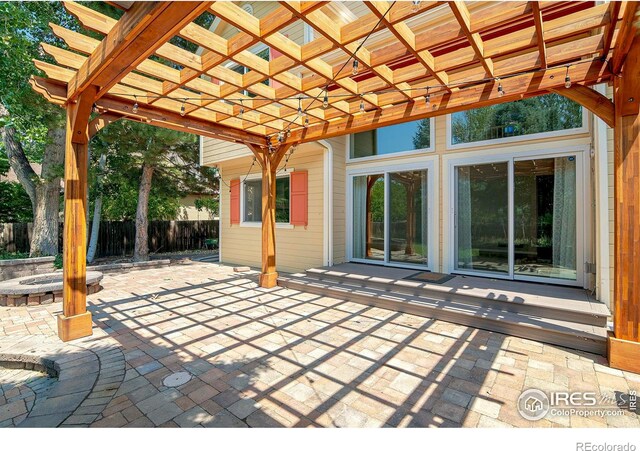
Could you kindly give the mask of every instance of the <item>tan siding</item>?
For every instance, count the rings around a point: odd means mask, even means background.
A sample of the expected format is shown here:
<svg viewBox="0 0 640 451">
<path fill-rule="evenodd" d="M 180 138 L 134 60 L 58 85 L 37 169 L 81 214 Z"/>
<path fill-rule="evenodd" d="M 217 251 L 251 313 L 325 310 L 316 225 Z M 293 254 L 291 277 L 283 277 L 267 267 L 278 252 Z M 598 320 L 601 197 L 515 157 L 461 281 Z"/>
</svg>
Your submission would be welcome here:
<svg viewBox="0 0 640 451">
<path fill-rule="evenodd" d="M 213 166 L 220 162 L 244 157 L 248 157 L 252 155 L 251 152 L 246 145 L 215 139 L 204 137 L 203 139 L 202 154 L 202 164 L 205 166 Z"/>
<path fill-rule="evenodd" d="M 309 227 L 276 228 L 277 269 L 282 272 L 295 272 L 323 264 L 323 235 L 324 231 L 323 218 L 323 158 L 322 149 L 318 144 L 310 143 L 299 147 L 289 161 L 288 167 L 296 170 L 307 170 L 309 175 Z M 241 225 L 229 225 L 229 189 L 223 189 L 221 194 L 222 198 L 221 219 L 220 226 L 222 263 L 259 267 L 261 260 L 261 229 L 257 227 L 249 227 Z M 243 158 L 221 163 L 220 168 L 224 183 L 228 185 L 231 179 L 244 177 L 251 165 L 251 158 Z M 259 168 L 255 165 L 252 174 L 260 174 Z"/>
</svg>

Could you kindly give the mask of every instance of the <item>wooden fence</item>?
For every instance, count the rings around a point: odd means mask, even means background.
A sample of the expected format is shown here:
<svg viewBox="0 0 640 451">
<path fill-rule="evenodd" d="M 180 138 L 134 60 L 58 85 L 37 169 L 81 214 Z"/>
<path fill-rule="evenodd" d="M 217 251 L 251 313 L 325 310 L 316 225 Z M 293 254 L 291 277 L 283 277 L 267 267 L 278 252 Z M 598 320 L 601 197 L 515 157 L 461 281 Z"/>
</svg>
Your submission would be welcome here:
<svg viewBox="0 0 640 451">
<path fill-rule="evenodd" d="M 215 220 L 207 220 L 205 221 L 150 221 L 148 230 L 149 236 L 149 249 L 150 253 L 165 252 L 178 252 L 203 249 L 205 239 L 218 239 L 219 221 Z M 96 257 L 123 256 L 129 256 L 133 254 L 135 239 L 135 221 L 130 221 L 101 221 Z M 5 250 L 9 252 L 29 252 L 29 247 L 32 231 L 32 224 L 20 223 L 11 223 L 7 224 L 0 224 L 0 250 Z M 59 248 L 62 252 L 62 224 L 60 224 Z"/>
</svg>

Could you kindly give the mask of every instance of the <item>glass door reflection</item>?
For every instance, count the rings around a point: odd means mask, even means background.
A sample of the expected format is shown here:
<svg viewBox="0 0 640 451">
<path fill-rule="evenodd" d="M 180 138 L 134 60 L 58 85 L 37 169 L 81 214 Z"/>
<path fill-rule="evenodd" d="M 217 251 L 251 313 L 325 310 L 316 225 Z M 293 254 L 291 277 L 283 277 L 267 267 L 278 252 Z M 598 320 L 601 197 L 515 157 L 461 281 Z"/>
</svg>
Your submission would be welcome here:
<svg viewBox="0 0 640 451">
<path fill-rule="evenodd" d="M 385 189 L 384 174 L 371 174 L 373 175 L 354 176 L 353 181 L 353 257 L 357 259 L 365 259 L 381 261 L 385 260 L 384 248 L 385 240 L 385 218 L 384 205 Z"/>
<path fill-rule="evenodd" d="M 388 224 L 389 232 L 388 261 L 395 262 L 423 265 L 428 265 L 427 232 L 427 170 L 413 171 L 389 173 L 389 199 Z"/>
</svg>

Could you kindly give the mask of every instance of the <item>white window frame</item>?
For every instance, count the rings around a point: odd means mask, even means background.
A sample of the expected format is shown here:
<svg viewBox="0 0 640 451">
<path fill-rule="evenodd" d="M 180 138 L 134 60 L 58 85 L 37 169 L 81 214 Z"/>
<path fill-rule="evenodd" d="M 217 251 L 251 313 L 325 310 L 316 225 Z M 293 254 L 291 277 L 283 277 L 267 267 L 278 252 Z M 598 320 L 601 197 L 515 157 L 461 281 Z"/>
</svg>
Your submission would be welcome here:
<svg viewBox="0 0 640 451">
<path fill-rule="evenodd" d="M 582 125 L 576 128 L 536 133 L 510 137 L 501 138 L 457 144 L 452 144 L 452 127 L 451 129 L 452 114 L 446 114 L 446 150 L 454 150 L 470 148 L 493 146 L 499 144 L 512 143 L 563 136 L 588 133 L 589 131 L 588 111 L 583 107 L 581 108 L 582 116 Z"/>
<path fill-rule="evenodd" d="M 443 220 L 443 271 L 450 274 L 458 274 L 499 279 L 539 282 L 560 285 L 585 287 L 588 283 L 584 268 L 585 262 L 590 260 L 592 253 L 590 216 L 591 190 L 585 188 L 590 186 L 590 145 L 575 145 L 571 146 L 525 151 L 520 146 L 504 148 L 488 153 L 486 150 L 461 154 L 445 154 L 442 159 L 443 169 L 443 187 L 445 194 L 442 198 Z M 541 158 L 553 158 L 573 155 L 577 156 L 576 177 L 576 193 L 584 193 L 584 198 L 577 198 L 576 213 L 576 280 L 559 279 L 518 275 L 513 275 L 513 221 L 513 162 Z M 459 269 L 455 269 L 456 249 L 455 211 L 457 194 L 456 177 L 456 168 L 460 166 L 508 162 L 509 180 L 508 206 L 509 236 L 509 273 L 505 274 Z"/>
<path fill-rule="evenodd" d="M 439 253 L 440 246 L 439 237 L 440 222 L 439 217 L 439 160 L 437 155 L 430 155 L 417 158 L 413 158 L 400 164 L 389 165 L 381 162 L 371 163 L 358 167 L 347 168 L 346 175 L 346 253 L 346 261 L 358 262 L 382 266 L 437 271 L 440 266 Z M 422 265 L 390 261 L 386 261 L 389 243 L 387 221 L 385 216 L 385 261 L 378 261 L 353 257 L 353 180 L 355 176 L 380 173 L 384 174 L 385 186 L 384 200 L 385 210 L 389 209 L 388 181 L 390 173 L 401 172 L 414 170 L 427 170 L 427 199 L 428 219 L 427 230 L 428 244 L 427 265 Z"/>
<path fill-rule="evenodd" d="M 410 157 L 427 153 L 435 152 L 435 118 L 429 118 L 430 124 L 430 146 L 426 148 L 416 149 L 393 153 L 356 158 L 351 158 L 351 145 L 354 134 L 347 135 L 347 142 L 346 163 L 359 163 L 371 161 L 381 161 L 387 159 L 395 159 L 405 157 Z"/>
<path fill-rule="evenodd" d="M 245 221 L 245 181 L 249 181 L 262 180 L 262 174 L 251 174 L 241 181 L 240 194 L 240 227 L 262 228 L 262 221 Z M 290 187 L 291 189 L 290 173 L 294 171 L 293 167 L 283 170 L 281 174 L 276 175 L 276 179 L 281 178 L 288 178 Z M 287 229 L 292 229 L 295 227 L 289 222 L 286 223 L 282 222 L 276 222 L 276 228 Z M 289 207 L 291 204 L 291 190 L 289 190 Z"/>
</svg>

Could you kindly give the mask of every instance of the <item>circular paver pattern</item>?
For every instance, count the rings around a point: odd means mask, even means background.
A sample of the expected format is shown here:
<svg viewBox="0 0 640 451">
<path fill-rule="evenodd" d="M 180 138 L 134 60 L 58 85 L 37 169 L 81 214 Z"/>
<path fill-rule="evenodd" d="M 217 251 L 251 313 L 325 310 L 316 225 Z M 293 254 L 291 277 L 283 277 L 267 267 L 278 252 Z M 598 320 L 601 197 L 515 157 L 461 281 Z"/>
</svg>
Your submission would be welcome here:
<svg viewBox="0 0 640 451">
<path fill-rule="evenodd" d="M 163 385 L 167 387 L 178 387 L 185 384 L 191 380 L 192 376 L 187 372 L 181 371 L 169 375 L 163 379 Z"/>
<path fill-rule="evenodd" d="M 34 370 L 4 368 L 0 367 L 0 427 L 5 427 L 16 426 L 24 420 L 33 407 L 37 397 L 42 396 L 54 385 L 57 379 L 45 373 Z"/>
</svg>

